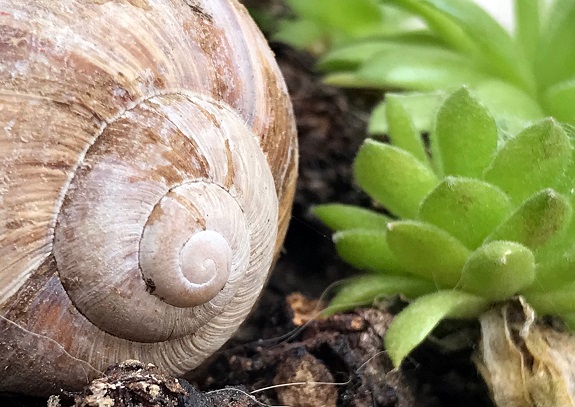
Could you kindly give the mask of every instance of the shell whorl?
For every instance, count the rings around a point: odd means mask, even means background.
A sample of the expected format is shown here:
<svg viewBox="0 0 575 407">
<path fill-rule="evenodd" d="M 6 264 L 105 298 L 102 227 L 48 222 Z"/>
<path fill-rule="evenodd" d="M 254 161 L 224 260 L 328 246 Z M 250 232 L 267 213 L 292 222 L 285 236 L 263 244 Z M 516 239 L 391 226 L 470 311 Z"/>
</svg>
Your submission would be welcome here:
<svg viewBox="0 0 575 407">
<path fill-rule="evenodd" d="M 213 318 L 233 299 L 247 272 L 265 276 L 271 265 L 277 230 L 277 200 L 272 174 L 257 139 L 234 112 L 220 103 L 190 94 L 176 93 L 149 98 L 109 123 L 83 157 L 67 190 L 57 221 L 53 251 L 61 280 L 74 305 L 93 323 L 110 334 L 126 339 L 144 342 L 155 342 L 190 334 L 198 329 L 197 313 L 201 311 L 205 318 Z"/>
<path fill-rule="evenodd" d="M 120 359 L 139 359 L 150 362 L 179 375 L 198 365 L 229 338 L 253 307 L 285 235 L 294 191 L 297 162 L 295 126 L 286 87 L 265 41 L 237 0 L 82 0 L 42 1 L 0 0 L 0 301 L 0 346 L 6 351 L 0 353 L 0 390 L 45 394 L 63 388 L 74 390 Z"/>
</svg>

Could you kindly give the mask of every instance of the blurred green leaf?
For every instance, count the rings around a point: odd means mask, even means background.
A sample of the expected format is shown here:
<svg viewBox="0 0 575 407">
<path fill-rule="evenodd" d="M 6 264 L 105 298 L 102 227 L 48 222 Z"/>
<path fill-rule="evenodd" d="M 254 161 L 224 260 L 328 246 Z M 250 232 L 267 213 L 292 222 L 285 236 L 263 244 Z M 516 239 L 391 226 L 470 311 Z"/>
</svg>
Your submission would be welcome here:
<svg viewBox="0 0 575 407">
<path fill-rule="evenodd" d="M 509 118 L 518 118 L 523 121 L 528 120 L 530 121 L 542 119 L 545 115 L 538 101 L 522 90 L 508 83 L 499 80 L 491 79 L 478 84 L 473 90 L 475 95 L 488 107 L 490 112 L 495 112 L 498 118 L 502 117 Z M 527 123 L 521 122 L 521 126 L 519 130 L 524 128 Z"/>
<path fill-rule="evenodd" d="M 566 81 L 558 83 L 546 90 L 542 96 L 542 102 L 549 113 L 553 115 L 558 120 L 573 124 L 575 124 L 575 79 L 572 78 Z"/>
<path fill-rule="evenodd" d="M 433 153 L 438 155 L 433 159 L 439 162 L 443 173 L 447 175 L 456 175 L 472 177 L 481 177 L 484 169 L 491 161 L 496 150 L 498 137 L 496 124 L 490 113 L 478 100 L 471 96 L 465 87 L 450 95 L 439 109 L 435 130 L 432 134 L 432 143 Z"/>
<path fill-rule="evenodd" d="M 394 97 L 401 101 L 401 103 L 408 115 L 412 118 L 415 129 L 420 133 L 424 132 L 428 133 L 432 130 L 437 110 L 447 95 L 442 91 L 435 92 L 427 92 L 423 93 L 415 92 L 411 92 L 399 94 L 394 94 Z M 377 105 L 373 111 L 368 126 L 368 133 L 371 135 L 380 135 L 387 134 L 389 130 L 386 111 L 386 102 L 384 101 Z"/>
<path fill-rule="evenodd" d="M 447 177 L 444 181 L 435 188 L 422 202 L 419 211 L 419 218 L 443 229 L 458 239 L 470 249 L 476 249 L 486 237 L 510 214 L 512 209 L 508 197 L 498 188 L 492 185 L 476 179 L 453 177 Z"/>
<path fill-rule="evenodd" d="M 538 263 L 536 267 L 535 280 L 531 287 L 528 290 L 528 292 L 541 292 L 557 290 L 564 286 L 575 282 L 575 250 L 571 250 L 566 252 L 557 251 L 553 257 L 547 261 Z"/>
<path fill-rule="evenodd" d="M 422 342 L 432 331 L 443 318 L 475 318 L 488 308 L 489 302 L 477 296 L 459 291 L 445 290 L 422 296 L 413 302 L 399 314 L 394 319 L 387 330 L 385 338 L 385 347 L 395 367 L 399 367 L 404 358 Z"/>
<path fill-rule="evenodd" d="M 347 70 L 356 69 L 362 64 L 381 52 L 400 49 L 406 44 L 416 45 L 441 46 L 442 40 L 425 30 L 398 33 L 392 36 L 387 36 L 383 38 L 368 38 L 340 46 L 330 51 L 319 60 L 317 66 L 321 70 L 326 71 Z"/>
<path fill-rule="evenodd" d="M 437 89 L 450 89 L 465 84 L 474 85 L 486 79 L 488 75 L 477 68 L 472 60 L 454 52 L 438 47 L 429 47 L 410 45 L 404 45 L 401 49 L 389 50 L 378 54 L 363 64 L 357 72 L 358 78 L 377 85 L 384 89 L 399 89 L 431 91 Z"/>
<path fill-rule="evenodd" d="M 546 315 L 563 315 L 575 312 L 575 283 L 564 285 L 564 286 L 556 290 L 540 292 L 528 292 L 523 295 L 529 304 L 536 310 L 537 314 L 541 316 Z"/>
<path fill-rule="evenodd" d="M 318 41 L 323 41 L 327 33 L 319 26 L 315 22 L 307 20 L 298 20 L 292 21 L 284 20 L 279 22 L 279 26 L 277 31 L 273 36 L 274 40 L 288 44 L 297 49 L 305 49 L 311 46 Z"/>
<path fill-rule="evenodd" d="M 386 238 L 386 231 L 379 231 L 363 229 L 353 229 L 339 232 L 333 235 L 333 239 L 338 253 L 341 258 L 348 263 L 359 269 L 374 271 L 380 273 L 401 274 L 404 270 L 389 249 Z"/>
<path fill-rule="evenodd" d="M 322 314 L 329 315 L 363 305 L 370 304 L 375 300 L 382 297 L 401 294 L 409 298 L 414 298 L 436 290 L 435 285 L 431 282 L 408 276 L 378 275 L 368 275 L 354 278 L 346 282 L 343 287 L 332 300 L 329 306 Z"/>
<path fill-rule="evenodd" d="M 529 67 L 522 55 L 515 46 L 514 42 L 506 30 L 502 27 L 482 8 L 471 0 L 427 0 L 425 1 L 447 16 L 453 21 L 469 36 L 480 51 L 483 63 L 492 67 L 493 72 L 508 80 L 523 89 L 530 91 L 535 91 Z"/>
<path fill-rule="evenodd" d="M 511 297 L 532 283 L 535 277 L 535 259 L 533 253 L 526 247 L 515 242 L 503 241 L 496 241 L 481 246 L 469 256 L 463 268 L 461 279 L 461 289 L 492 301 L 501 301 Z"/>
<path fill-rule="evenodd" d="M 320 70 L 327 71 L 333 71 L 342 70 L 347 71 L 356 69 L 364 62 L 380 52 L 395 49 L 400 45 L 398 43 L 382 40 L 375 40 L 370 38 L 360 42 L 355 42 L 350 45 L 346 45 L 342 47 L 338 47 L 324 55 L 318 62 L 317 66 Z"/>
<path fill-rule="evenodd" d="M 419 14 L 428 24 L 437 33 L 457 50 L 473 58 L 476 64 L 483 64 L 490 69 L 493 75 L 501 77 L 526 90 L 534 91 L 533 79 L 530 74 L 529 67 L 508 33 L 485 11 L 478 5 L 470 0 L 390 0 L 395 4 Z"/>
<path fill-rule="evenodd" d="M 544 89 L 550 86 L 567 80 L 573 77 L 575 70 L 575 54 L 573 51 L 573 45 L 575 42 L 575 2 L 572 0 L 554 0 L 551 10 L 551 14 L 543 26 L 541 33 L 541 39 L 538 50 L 537 57 L 536 73 L 539 83 L 540 89 Z"/>
<path fill-rule="evenodd" d="M 514 9 L 516 26 L 515 31 L 516 42 L 519 47 L 527 59 L 533 64 L 534 62 L 539 40 L 539 12 L 540 0 L 514 0 Z"/>
<path fill-rule="evenodd" d="M 546 187 L 553 186 L 559 181 L 571 155 L 572 148 L 568 137 L 562 127 L 555 120 L 548 118 L 537 123 L 525 129 L 515 137 L 507 141 L 498 152 L 490 166 L 485 171 L 485 180 L 498 186 L 509 195 L 514 204 L 519 204 L 534 193 Z"/>
<path fill-rule="evenodd" d="M 428 158 L 424 147 L 422 138 L 415 128 L 414 124 L 409 114 L 401 103 L 401 99 L 392 94 L 387 94 L 386 99 L 387 105 L 386 110 L 387 122 L 389 126 L 389 137 L 393 145 L 411 153 L 415 157 L 423 164 L 429 165 Z"/>
<path fill-rule="evenodd" d="M 419 0 L 389 0 L 389 4 L 394 4 L 421 17 L 426 22 L 428 26 L 457 51 L 472 55 L 476 55 L 479 51 L 475 43 L 459 25 L 456 21 L 427 2 Z"/>
<path fill-rule="evenodd" d="M 356 71 L 352 70 L 350 71 L 342 71 L 329 74 L 324 77 L 322 81 L 327 85 L 345 88 L 356 88 L 360 89 L 365 88 L 380 88 L 381 84 L 377 81 L 373 81 L 363 78 L 359 77 Z"/>
<path fill-rule="evenodd" d="M 550 189 L 544 189 L 527 200 L 503 223 L 486 239 L 486 241 L 507 240 L 514 241 L 522 244 L 533 250 L 535 250 L 542 246 L 568 226 L 572 215 L 572 208 L 567 198 Z"/>
<path fill-rule="evenodd" d="M 249 13 L 252 18 L 256 23 L 262 32 L 266 33 L 270 33 L 275 31 L 275 27 L 277 18 L 273 13 L 265 8 L 259 7 L 251 7 L 247 7 Z"/>
<path fill-rule="evenodd" d="M 327 27 L 338 29 L 350 36 L 360 36 L 369 34 L 378 31 L 383 21 L 382 9 L 380 7 L 377 0 L 287 0 L 287 2 L 297 15 L 304 19 L 315 21 Z"/>
<path fill-rule="evenodd" d="M 392 219 L 377 212 L 351 205 L 335 204 L 325 204 L 316 206 L 312 208 L 312 213 L 316 215 L 319 219 L 331 229 L 337 231 L 352 229 L 367 229 L 384 231 L 388 222 Z"/>
<path fill-rule="evenodd" d="M 412 155 L 401 149 L 369 139 L 362 144 L 354 163 L 354 174 L 359 185 L 371 196 L 393 214 L 406 218 L 413 218 L 417 216 L 419 204 L 424 197 L 437 185 L 438 181 L 434 173 Z"/>
<path fill-rule="evenodd" d="M 387 242 L 391 252 L 405 271 L 434 282 L 440 287 L 444 288 L 456 286 L 460 278 L 462 268 L 470 252 L 460 241 L 443 230 L 431 224 L 414 221 L 397 221 L 388 223 Z"/>
</svg>

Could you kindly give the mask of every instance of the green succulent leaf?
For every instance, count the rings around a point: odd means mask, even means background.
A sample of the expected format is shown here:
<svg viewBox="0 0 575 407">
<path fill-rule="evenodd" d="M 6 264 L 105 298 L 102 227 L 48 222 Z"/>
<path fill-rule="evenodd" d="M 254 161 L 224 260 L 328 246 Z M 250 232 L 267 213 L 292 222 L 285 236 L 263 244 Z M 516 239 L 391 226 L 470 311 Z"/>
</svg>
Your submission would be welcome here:
<svg viewBox="0 0 575 407">
<path fill-rule="evenodd" d="M 315 215 L 332 230 L 337 231 L 352 229 L 367 229 L 384 231 L 388 222 L 393 220 L 387 216 L 377 212 L 351 205 L 337 204 L 325 204 L 313 207 L 311 212 Z"/>
<path fill-rule="evenodd" d="M 336 233 L 333 237 L 339 256 L 345 261 L 357 268 L 367 270 L 383 273 L 396 274 L 403 272 L 403 268 L 394 257 L 388 246 L 386 238 L 386 231 L 379 231 L 363 229 L 353 229 Z"/>
<path fill-rule="evenodd" d="M 431 224 L 415 221 L 398 221 L 388 223 L 387 240 L 389 248 L 399 263 L 405 271 L 434 282 L 441 287 L 455 287 L 460 279 L 462 268 L 470 252 L 461 242 L 443 230 Z"/>
<path fill-rule="evenodd" d="M 432 129 L 435 120 L 436 112 L 446 96 L 444 92 L 427 92 L 425 93 L 411 92 L 403 94 L 395 94 L 394 97 L 399 100 L 409 116 L 412 118 L 416 131 L 420 133 L 425 132 L 429 133 Z M 368 126 L 368 133 L 372 135 L 379 135 L 388 134 L 389 130 L 386 109 L 387 102 L 385 101 L 377 105 L 373 111 Z"/>
<path fill-rule="evenodd" d="M 474 295 L 459 291 L 445 290 L 429 294 L 418 298 L 399 314 L 395 318 L 388 328 L 385 339 L 385 347 L 395 367 L 399 367 L 404 358 L 426 338 L 442 319 L 449 318 L 474 318 L 481 314 L 489 305 L 488 301 Z"/>
<path fill-rule="evenodd" d="M 354 163 L 354 172 L 357 182 L 369 195 L 382 204 L 393 214 L 406 218 L 413 218 L 417 216 L 419 204 L 424 197 L 437 185 L 438 181 L 434 173 L 411 154 L 399 148 L 368 139 L 361 146 Z"/>
<path fill-rule="evenodd" d="M 503 241 L 495 241 L 482 246 L 472 253 L 467 260 L 463 268 L 461 280 L 461 289 L 492 301 L 500 301 L 509 298 L 531 284 L 535 277 L 535 258 L 532 252 L 526 247 L 515 242 Z"/>
<path fill-rule="evenodd" d="M 570 224 L 572 213 L 572 209 L 568 199 L 551 189 L 546 189 L 536 194 L 527 200 L 503 223 L 486 239 L 487 242 L 498 240 L 508 240 L 517 242 L 526 246 L 532 250 L 536 250 L 548 242 L 566 228 Z"/>
<path fill-rule="evenodd" d="M 542 97 L 542 102 L 545 106 L 548 112 L 550 112 L 556 119 L 573 124 L 575 123 L 575 79 L 572 79 L 559 83 L 547 89 Z"/>
<path fill-rule="evenodd" d="M 361 79 L 372 84 L 376 87 L 384 89 L 400 88 L 410 90 L 425 90 L 429 91 L 444 88 L 450 89 L 465 84 L 476 84 L 486 79 L 488 75 L 479 69 L 469 58 L 440 47 L 429 47 L 410 45 L 405 45 L 399 49 L 382 52 L 364 63 L 357 72 L 357 76 Z"/>
<path fill-rule="evenodd" d="M 550 242 L 537 250 L 536 255 L 538 263 L 544 264 L 548 264 L 568 259 L 575 255 L 575 217 L 572 212 L 571 218 L 567 226 L 562 228 Z M 564 192 L 563 196 L 568 197 L 572 211 L 575 204 L 575 196 L 569 190 Z M 558 264 L 558 268 L 563 267 Z M 566 260 L 567 262 L 571 262 L 571 260 Z"/>
<path fill-rule="evenodd" d="M 573 313 L 575 313 L 575 283 L 571 283 L 553 291 L 537 292 L 528 292 L 523 294 L 528 303 L 534 308 L 539 315 L 563 315 Z"/>
<path fill-rule="evenodd" d="M 389 127 L 389 136 L 393 145 L 409 152 L 421 162 L 428 166 L 428 160 L 421 136 L 415 128 L 414 124 L 409 114 L 403 106 L 400 99 L 391 95 L 387 95 L 386 99 L 387 103 L 386 112 L 387 120 Z"/>
<path fill-rule="evenodd" d="M 490 166 L 485 171 L 485 180 L 499 187 L 509 195 L 513 203 L 517 205 L 536 192 L 544 188 L 552 186 L 559 180 L 569 160 L 572 150 L 570 140 L 560 124 L 551 118 L 547 118 L 527 128 L 514 137 L 508 140 L 498 152 Z"/>
<path fill-rule="evenodd" d="M 439 110 L 435 130 L 432 134 L 432 145 L 435 161 L 440 163 L 440 168 L 445 175 L 456 175 L 470 177 L 480 177 L 484 169 L 491 161 L 496 150 L 498 137 L 496 124 L 493 118 L 487 110 L 478 100 L 471 96 L 466 88 L 462 88 L 448 97 Z"/>
<path fill-rule="evenodd" d="M 419 218 L 443 229 L 458 239 L 470 249 L 476 249 L 486 237 L 511 213 L 512 209 L 509 199 L 503 191 L 488 183 L 475 179 L 456 177 L 448 177 L 435 188 L 422 202 L 419 211 Z"/>
<path fill-rule="evenodd" d="M 572 150 L 570 159 L 567 164 L 565 168 L 561 178 L 557 183 L 556 189 L 560 192 L 572 197 L 572 204 L 575 203 L 575 195 L 573 192 L 575 184 L 575 148 L 573 148 Z M 571 145 L 575 147 L 575 130 L 575 126 L 566 123 L 562 123 L 562 127 L 569 139 L 571 143 Z"/>
<path fill-rule="evenodd" d="M 332 300 L 328 308 L 324 313 L 328 315 L 357 307 L 361 305 L 370 304 L 375 300 L 382 297 L 401 294 L 409 298 L 415 298 L 436 290 L 435 285 L 431 282 L 408 276 L 378 275 L 368 275 L 354 278 L 348 281 Z"/>
</svg>

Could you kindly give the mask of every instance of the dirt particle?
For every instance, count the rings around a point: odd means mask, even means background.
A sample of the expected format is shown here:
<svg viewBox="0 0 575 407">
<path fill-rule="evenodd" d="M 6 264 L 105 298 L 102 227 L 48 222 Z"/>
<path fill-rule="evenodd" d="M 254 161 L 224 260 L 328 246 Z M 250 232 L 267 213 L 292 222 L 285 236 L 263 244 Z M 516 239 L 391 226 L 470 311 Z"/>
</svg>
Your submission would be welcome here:
<svg viewBox="0 0 575 407">
<path fill-rule="evenodd" d="M 335 407 L 337 402 L 337 387 L 327 383 L 334 383 L 334 378 L 324 364 L 305 350 L 301 351 L 293 350 L 290 354 L 277 368 L 277 373 L 273 381 L 274 385 L 283 385 L 275 390 L 281 403 L 285 405 L 304 407 L 313 407 L 318 406 L 331 407 Z M 290 383 L 294 384 L 291 386 L 282 386 Z M 301 383 L 309 383 L 304 385 Z"/>
</svg>

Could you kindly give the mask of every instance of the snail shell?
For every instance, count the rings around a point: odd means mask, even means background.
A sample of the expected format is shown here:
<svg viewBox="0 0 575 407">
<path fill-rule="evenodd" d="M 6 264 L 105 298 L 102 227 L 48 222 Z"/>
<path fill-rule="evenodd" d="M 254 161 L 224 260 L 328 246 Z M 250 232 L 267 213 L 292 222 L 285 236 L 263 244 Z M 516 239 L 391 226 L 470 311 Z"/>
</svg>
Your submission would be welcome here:
<svg viewBox="0 0 575 407">
<path fill-rule="evenodd" d="M 97 376 L 109 365 L 125 359 L 140 359 L 179 375 L 195 367 L 227 340 L 249 312 L 257 298 L 285 235 L 293 196 L 297 166 L 295 126 L 284 82 L 264 39 L 243 8 L 234 0 L 0 0 L 0 390 L 44 394 L 63 388 L 75 389 Z"/>
</svg>

